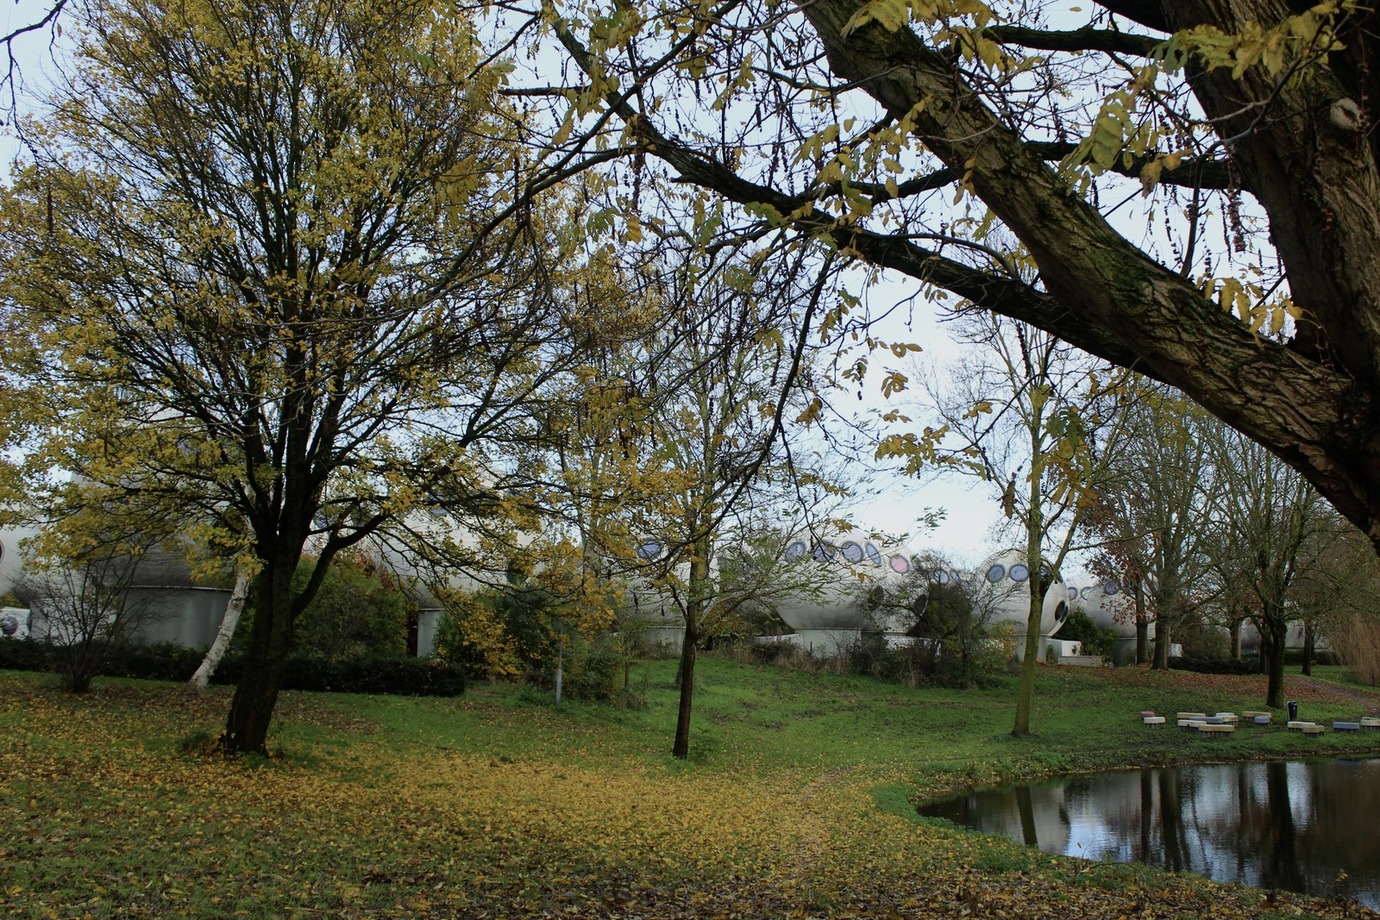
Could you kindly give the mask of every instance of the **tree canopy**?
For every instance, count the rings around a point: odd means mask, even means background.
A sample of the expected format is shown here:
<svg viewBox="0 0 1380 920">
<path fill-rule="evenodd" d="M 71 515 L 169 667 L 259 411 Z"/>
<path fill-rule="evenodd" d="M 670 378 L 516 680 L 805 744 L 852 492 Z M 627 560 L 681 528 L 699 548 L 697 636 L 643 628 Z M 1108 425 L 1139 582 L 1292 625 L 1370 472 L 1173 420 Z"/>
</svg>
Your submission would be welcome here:
<svg viewBox="0 0 1380 920">
<path fill-rule="evenodd" d="M 1380 458 L 1377 454 L 1380 333 L 1377 175 L 1373 12 L 1342 0 L 1310 6 L 1267 0 L 1102 1 L 1069 13 L 1046 3 L 819 0 L 796 4 L 734 0 L 708 5 L 668 0 L 644 6 L 576 1 L 551 5 L 547 15 L 583 75 L 552 141 L 573 151 L 617 144 L 640 163 L 658 158 L 670 179 L 739 205 L 730 215 L 740 233 L 822 237 L 859 262 L 1035 325 L 1091 353 L 1172 385 L 1293 465 L 1380 547 Z"/>
<path fill-rule="evenodd" d="M 472 28 L 436 3 L 335 0 L 288 4 L 259 0 L 96 0 L 64 11 L 78 51 L 34 130 L 45 139 L 4 198 L 0 269 L 11 326 L 7 363 L 41 425 L 29 456 L 36 484 L 54 468 L 172 507 L 194 503 L 234 532 L 250 532 L 259 565 L 253 633 L 223 742 L 229 750 L 262 750 L 293 628 L 336 556 L 389 524 L 430 509 L 467 523 L 473 562 L 478 539 L 512 530 L 525 507 L 508 487 L 524 471 L 510 458 L 537 435 L 531 416 L 577 351 L 573 310 L 561 292 L 567 271 L 544 200 L 515 191 L 524 184 L 515 144 L 522 121 L 499 96 L 504 70 L 484 57 Z M 292 580 L 308 547 L 319 561 L 303 585 Z"/>
</svg>

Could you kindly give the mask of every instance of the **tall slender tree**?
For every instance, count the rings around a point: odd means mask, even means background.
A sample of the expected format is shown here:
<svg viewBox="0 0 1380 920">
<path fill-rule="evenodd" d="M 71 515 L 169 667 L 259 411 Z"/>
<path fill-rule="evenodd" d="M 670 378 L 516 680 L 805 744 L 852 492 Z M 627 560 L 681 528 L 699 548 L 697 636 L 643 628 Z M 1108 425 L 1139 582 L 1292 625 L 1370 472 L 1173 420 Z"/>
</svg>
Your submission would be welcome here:
<svg viewBox="0 0 1380 920">
<path fill-rule="evenodd" d="M 947 386 L 932 380 L 927 389 L 939 415 L 939 425 L 926 427 L 924 436 L 896 435 L 883 442 L 880 453 L 905 456 L 912 470 L 934 461 L 987 481 L 1004 510 L 1024 554 L 1028 577 L 1026 637 L 1013 735 L 1029 735 L 1041 630 L 1046 596 L 1075 540 L 1089 507 L 1128 437 L 1122 372 L 1110 372 L 1074 348 L 1031 326 L 977 310 L 962 313 L 964 339 L 979 347 L 981 358 L 946 376 L 952 383 Z"/>
</svg>

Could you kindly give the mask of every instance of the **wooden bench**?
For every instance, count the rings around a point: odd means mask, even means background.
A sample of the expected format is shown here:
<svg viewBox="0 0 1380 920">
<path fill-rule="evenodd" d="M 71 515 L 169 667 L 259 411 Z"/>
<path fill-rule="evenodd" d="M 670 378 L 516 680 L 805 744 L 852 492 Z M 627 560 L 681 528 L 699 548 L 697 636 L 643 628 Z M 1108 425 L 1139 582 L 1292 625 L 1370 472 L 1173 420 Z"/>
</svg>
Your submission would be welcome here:
<svg viewBox="0 0 1380 920">
<path fill-rule="evenodd" d="M 1148 727 L 1158 727 L 1163 726 L 1166 722 L 1166 716 L 1149 715 L 1142 717 L 1143 726 Z"/>
<path fill-rule="evenodd" d="M 1272 723 L 1272 715 L 1267 713 L 1253 715 L 1251 720 L 1254 725 L 1268 725 Z"/>
<path fill-rule="evenodd" d="M 1310 723 L 1301 729 L 1304 735 L 1309 736 L 1314 736 L 1323 734 L 1326 730 L 1325 726 Z"/>
<path fill-rule="evenodd" d="M 1380 718 L 1370 717 L 1362 718 L 1359 723 L 1362 730 L 1380 730 Z"/>
<path fill-rule="evenodd" d="M 1306 728 L 1314 726 L 1314 722 L 1299 720 L 1292 720 L 1287 722 L 1286 726 L 1289 731 L 1300 731 Z"/>
<path fill-rule="evenodd" d="M 1359 731 L 1361 727 L 1359 722 L 1345 721 L 1334 721 L 1332 725 L 1333 731 L 1344 732 L 1354 732 Z"/>
</svg>

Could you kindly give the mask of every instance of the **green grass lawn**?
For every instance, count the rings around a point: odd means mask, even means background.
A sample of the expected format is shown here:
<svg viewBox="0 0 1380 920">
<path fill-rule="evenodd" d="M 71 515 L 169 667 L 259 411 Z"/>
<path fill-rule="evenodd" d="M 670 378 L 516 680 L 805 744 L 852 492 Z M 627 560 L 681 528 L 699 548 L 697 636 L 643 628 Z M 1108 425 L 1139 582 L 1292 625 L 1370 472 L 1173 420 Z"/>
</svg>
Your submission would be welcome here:
<svg viewBox="0 0 1380 920">
<path fill-rule="evenodd" d="M 224 719 L 228 691 L 190 700 L 171 684 L 105 680 L 87 697 L 66 696 L 50 676 L 0 672 L 0 915 L 25 917 L 186 916 L 741 917 L 928 916 L 1358 916 L 1364 912 L 1344 904 L 1214 885 L 1200 879 L 1054 857 L 915 817 L 912 801 L 974 784 L 1113 766 L 1380 751 L 1380 736 L 1330 734 L 1309 740 L 1281 728 L 1244 729 L 1228 740 L 1207 740 L 1171 728 L 1147 731 L 1138 711 L 1262 709 L 1263 679 L 1125 670 L 1041 669 L 1031 738 L 1011 738 L 1015 681 L 982 691 L 911 690 L 864 679 L 707 658 L 700 663 L 690 760 L 669 758 L 676 703 L 672 661 L 636 664 L 631 679 L 646 704 L 637 708 L 551 701 L 531 688 L 479 685 L 457 700 L 285 693 L 272 743 L 282 754 L 267 761 L 231 761 L 201 753 Z M 1367 703 L 1355 686 L 1307 686 L 1291 676 L 1288 690 L 1310 720 L 1357 718 Z"/>
</svg>

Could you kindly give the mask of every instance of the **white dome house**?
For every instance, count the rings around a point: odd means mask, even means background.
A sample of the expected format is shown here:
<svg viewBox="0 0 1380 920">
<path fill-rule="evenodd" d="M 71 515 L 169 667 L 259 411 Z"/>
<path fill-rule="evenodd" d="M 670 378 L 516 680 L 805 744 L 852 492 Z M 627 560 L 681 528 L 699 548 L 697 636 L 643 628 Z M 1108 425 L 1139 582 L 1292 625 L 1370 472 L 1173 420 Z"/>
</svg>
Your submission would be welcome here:
<svg viewBox="0 0 1380 920">
<path fill-rule="evenodd" d="M 1013 631 L 1018 659 L 1024 658 L 1027 635 L 1029 608 L 1030 573 L 1024 552 L 1008 548 L 990 556 L 976 569 L 975 605 L 979 611 L 987 613 L 989 622 L 993 624 L 1009 623 Z M 1068 587 L 1057 575 L 1046 591 L 1043 601 L 1038 659 L 1044 660 L 1049 639 L 1053 638 L 1067 618 L 1069 611 Z"/>
<path fill-rule="evenodd" d="M 915 617 L 907 612 L 869 612 L 867 595 L 876 588 L 885 591 L 903 581 L 916 566 L 916 557 L 908 548 L 882 542 L 861 531 L 853 530 L 829 539 L 803 534 L 792 540 L 786 547 L 786 560 L 815 567 L 804 579 L 812 588 L 792 595 L 777 605 L 777 613 L 794 632 L 797 644 L 816 655 L 830 658 L 858 641 L 864 633 L 880 632 L 889 646 L 912 642 L 907 634 Z"/>
</svg>

